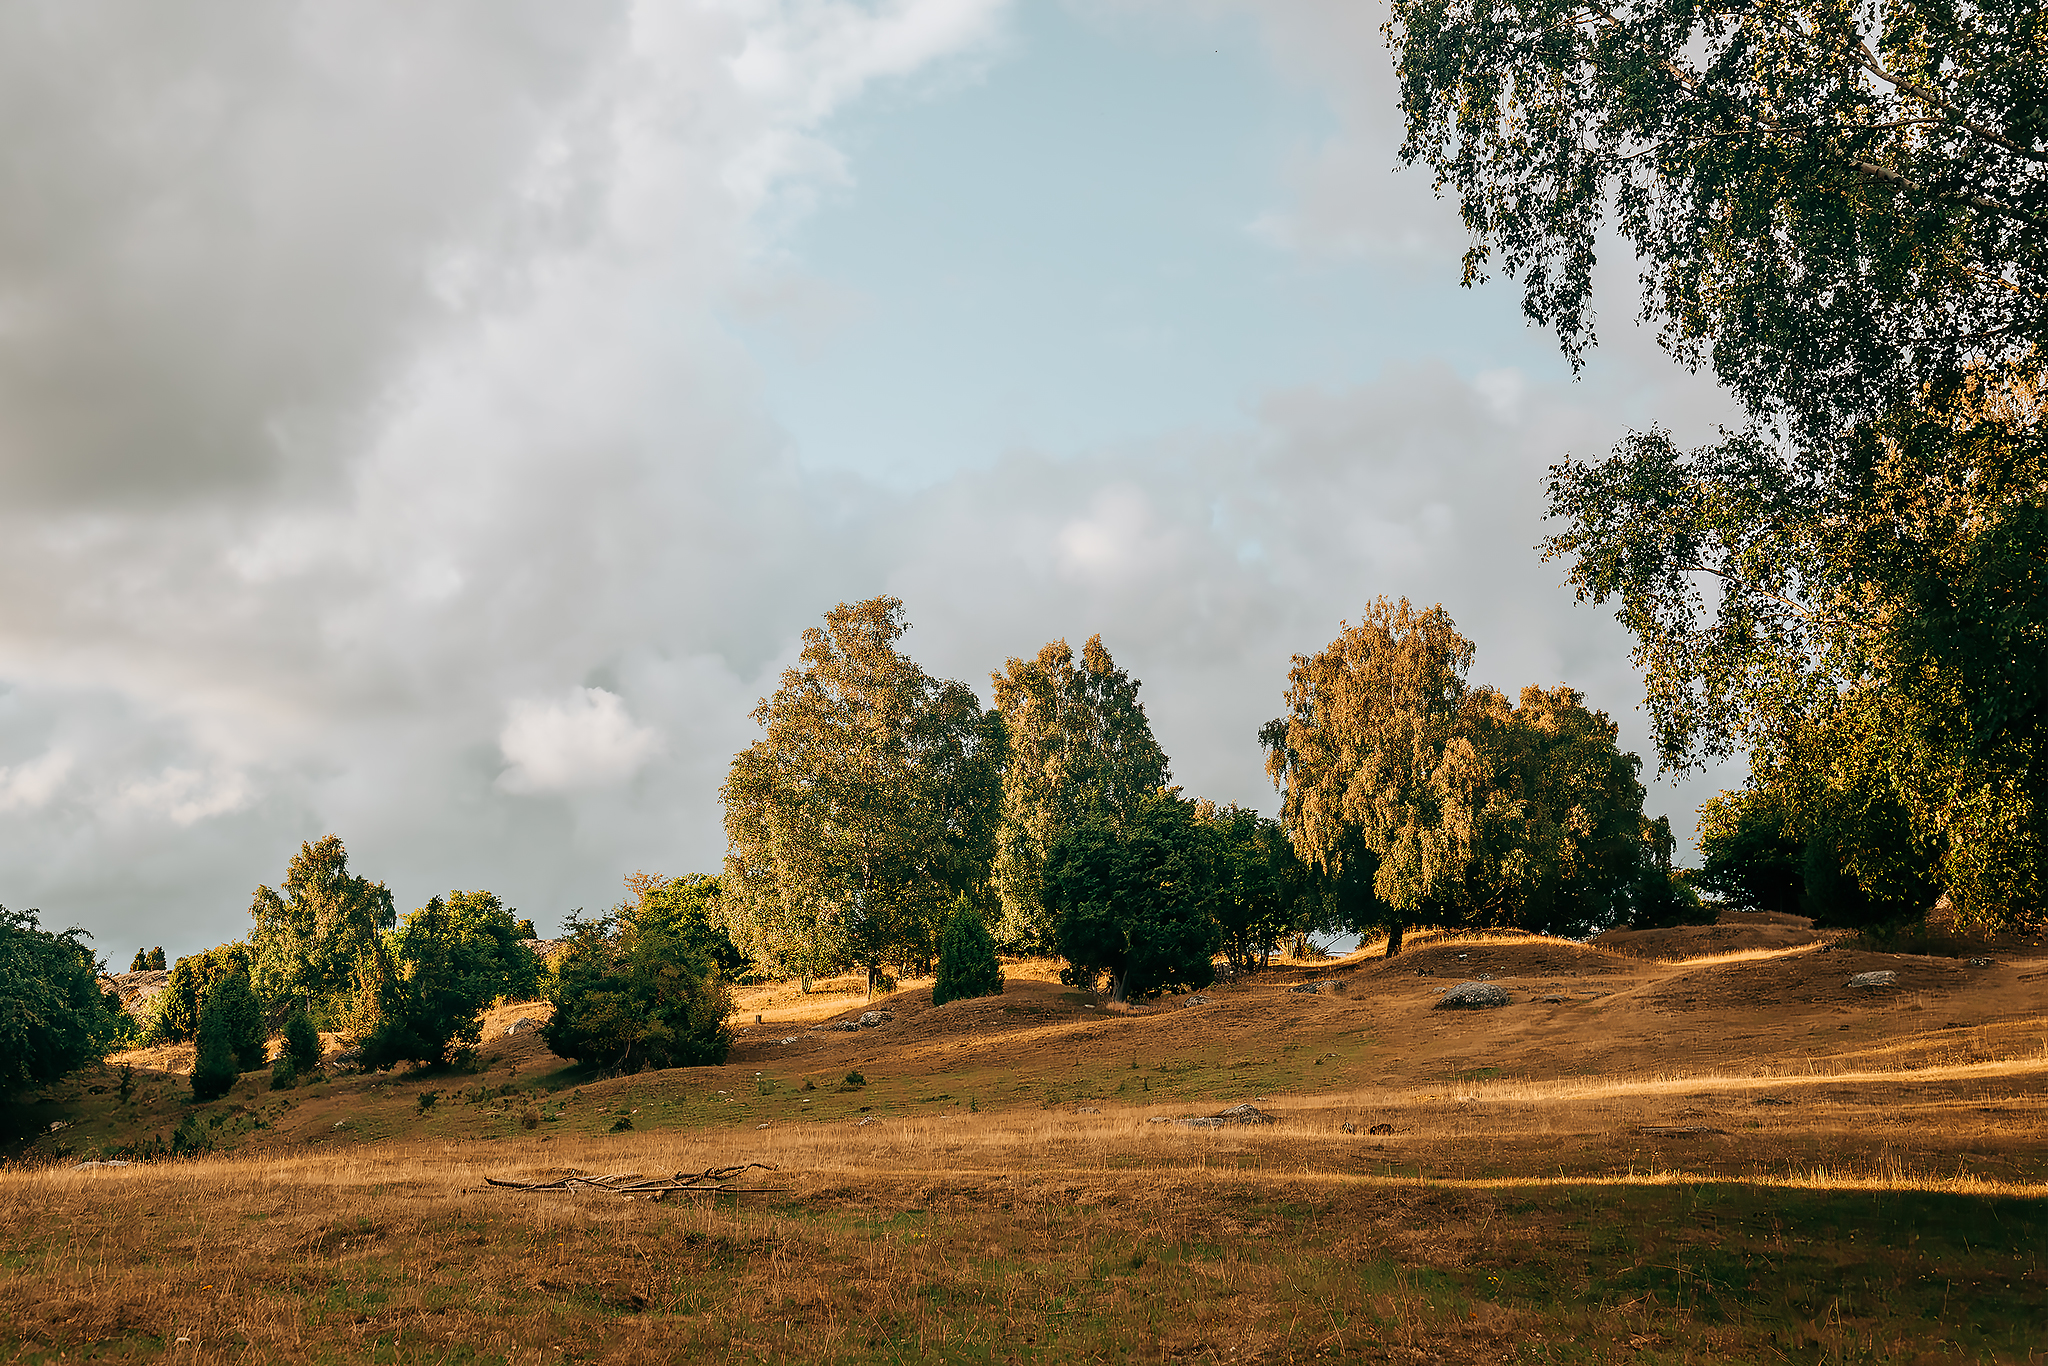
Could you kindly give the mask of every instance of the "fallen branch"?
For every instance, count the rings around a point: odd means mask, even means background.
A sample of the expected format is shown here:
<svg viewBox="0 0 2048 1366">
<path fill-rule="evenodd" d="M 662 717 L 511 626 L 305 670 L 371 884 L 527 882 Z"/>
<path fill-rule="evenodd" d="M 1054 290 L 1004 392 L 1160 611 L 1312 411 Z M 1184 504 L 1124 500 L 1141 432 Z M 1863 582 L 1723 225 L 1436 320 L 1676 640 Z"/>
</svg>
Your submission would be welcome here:
<svg viewBox="0 0 2048 1366">
<path fill-rule="evenodd" d="M 734 1183 L 749 1170 L 777 1171 L 774 1165 L 752 1162 L 735 1166 L 711 1168 L 699 1173 L 676 1172 L 673 1176 L 642 1181 L 639 1172 L 590 1177 L 575 1172 L 546 1182 L 523 1182 L 484 1177 L 487 1187 L 524 1192 L 566 1192 L 586 1189 L 660 1202 L 671 1195 L 736 1195 L 786 1193 L 787 1188 L 741 1186 Z"/>
</svg>

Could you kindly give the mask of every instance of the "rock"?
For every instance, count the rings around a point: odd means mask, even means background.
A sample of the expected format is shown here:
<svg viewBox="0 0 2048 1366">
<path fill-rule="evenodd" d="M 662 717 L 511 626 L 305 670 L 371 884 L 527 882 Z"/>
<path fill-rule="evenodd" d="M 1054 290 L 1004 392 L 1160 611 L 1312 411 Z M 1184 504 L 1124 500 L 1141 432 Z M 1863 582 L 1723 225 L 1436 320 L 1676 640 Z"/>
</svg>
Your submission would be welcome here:
<svg viewBox="0 0 2048 1366">
<path fill-rule="evenodd" d="M 1078 1107 L 1075 1112 L 1077 1114 L 1100 1114 L 1099 1108 L 1094 1107 Z"/>
<path fill-rule="evenodd" d="M 1541 1003 L 1550 1004 L 1562 1004 L 1566 1002 L 1566 998 L 1558 995 L 1550 995 L 1539 998 Z"/>
<path fill-rule="evenodd" d="M 71 1170 L 82 1170 L 105 1167 L 127 1167 L 131 1163 L 125 1160 L 87 1160 L 76 1163 Z"/>
<path fill-rule="evenodd" d="M 1441 999 L 1434 1005 L 1432 1009 L 1483 1009 L 1503 1007 L 1509 1003 L 1508 993 L 1497 985 L 1475 981 L 1460 984 L 1447 990 Z"/>
<path fill-rule="evenodd" d="M 509 1036 L 539 1028 L 542 1022 L 534 1017 L 520 1017 L 505 1027 L 504 1034 Z"/>
<path fill-rule="evenodd" d="M 856 1127 L 865 1127 L 876 1122 L 875 1116 L 865 1116 L 857 1122 Z"/>
<path fill-rule="evenodd" d="M 857 1028 L 877 1028 L 893 1019 L 893 1013 L 885 1010 L 870 1010 L 862 1014 L 858 1019 Z"/>
<path fill-rule="evenodd" d="M 768 1123 L 762 1123 L 757 1125 L 757 1130 L 765 1130 L 771 1127 Z"/>
<path fill-rule="evenodd" d="M 1261 1111 L 1248 1102 L 1210 1116 L 1193 1116 L 1177 1119 L 1173 1122 L 1193 1127 L 1223 1127 L 1235 1125 L 1269 1125 L 1275 1122 L 1272 1116 Z"/>
<path fill-rule="evenodd" d="M 829 1032 L 858 1032 L 861 1026 L 858 1021 L 829 1021 L 812 1026 L 812 1032 L 824 1031 Z"/>
<path fill-rule="evenodd" d="M 1203 994 L 1197 993 L 1188 997 L 1184 1004 L 1185 1006 L 1203 1005 L 1211 1003 L 1211 998 Z"/>
<path fill-rule="evenodd" d="M 1371 1135 L 1390 1135 L 1395 1132 L 1393 1126 L 1388 1123 L 1380 1123 L 1369 1128 L 1367 1132 Z"/>
<path fill-rule="evenodd" d="M 1357 1127 L 1354 1123 L 1346 1122 L 1340 1126 L 1342 1132 L 1349 1134 L 1353 1134 L 1357 1132 Z"/>
<path fill-rule="evenodd" d="M 1851 988 L 1874 989 L 1896 985 L 1898 974 L 1891 970 L 1880 970 L 1857 974 L 1849 979 L 1848 984 Z"/>
<path fill-rule="evenodd" d="M 1988 968 L 1993 966 L 1993 960 L 1986 958 L 1973 958 L 1968 960 L 1969 966 L 1976 968 Z"/>
<path fill-rule="evenodd" d="M 1319 994 L 1321 990 L 1321 983 L 1312 981 L 1298 984 L 1287 989 L 1290 994 Z"/>
<path fill-rule="evenodd" d="M 799 1041 L 800 1036 L 789 1036 L 776 1041 L 783 1045 L 791 1044 Z"/>
</svg>

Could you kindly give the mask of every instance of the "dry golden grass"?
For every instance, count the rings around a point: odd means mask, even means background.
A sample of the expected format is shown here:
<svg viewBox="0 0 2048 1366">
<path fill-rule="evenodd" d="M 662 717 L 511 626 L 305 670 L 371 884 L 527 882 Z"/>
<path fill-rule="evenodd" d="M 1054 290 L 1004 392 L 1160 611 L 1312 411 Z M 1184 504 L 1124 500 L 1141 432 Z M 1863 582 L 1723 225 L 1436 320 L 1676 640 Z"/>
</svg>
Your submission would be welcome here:
<svg viewBox="0 0 2048 1366">
<path fill-rule="evenodd" d="M 884 1000 L 896 1021 L 854 1034 L 753 1030 L 727 1066 L 604 1079 L 563 1070 L 528 1032 L 503 1034 L 532 1004 L 491 1015 L 479 1074 L 340 1078 L 278 1094 L 249 1077 L 227 1101 L 195 1108 L 166 1054 L 124 1109 L 84 1084 L 46 1103 L 76 1121 L 36 1151 L 109 1149 L 119 1125 L 207 1115 L 224 1153 L 138 1167 L 0 1171 L 0 1359 L 259 1361 L 1087 1360 L 1683 1363 L 1790 1361 L 2048 1361 L 2048 962 L 1977 971 L 1856 951 L 1670 952 L 1662 960 L 1506 935 L 1417 935 L 1401 959 L 1307 962 L 1209 991 L 1210 1004 L 1093 1010 L 1045 965 L 1013 965 L 1003 998 L 933 1008 L 913 983 Z M 653 1174 L 750 1160 L 774 1162 L 781 1193 L 705 1205 L 495 1191 L 481 1177 L 631 1170 Z M 1480 1015 L 1431 1011 L 1435 983 L 1483 969 L 1510 987 L 1517 1006 Z M 1249 1099 L 1278 1118 L 1270 1128 L 1207 1130 L 1157 1122 Z M 774 998 L 753 997 L 778 1022 L 865 1009 L 865 995 Z M 1841 980 L 1870 966 L 1897 966 L 1909 989 L 1883 997 L 1844 992 Z"/>
</svg>

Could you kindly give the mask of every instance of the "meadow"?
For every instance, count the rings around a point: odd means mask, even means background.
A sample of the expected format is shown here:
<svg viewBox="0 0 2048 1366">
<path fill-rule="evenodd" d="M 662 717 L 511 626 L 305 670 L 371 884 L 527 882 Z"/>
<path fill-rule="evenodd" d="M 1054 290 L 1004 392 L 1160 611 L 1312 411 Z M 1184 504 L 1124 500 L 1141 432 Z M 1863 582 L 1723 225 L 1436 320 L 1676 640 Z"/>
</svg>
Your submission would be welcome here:
<svg viewBox="0 0 2048 1366">
<path fill-rule="evenodd" d="M 766 988 L 741 1002 L 745 1031 L 727 1066 L 601 1078 L 564 1068 L 513 1022 L 545 1007 L 498 1009 L 475 1072 L 344 1076 L 272 1093 L 254 1073 L 223 1102 L 191 1105 L 173 1052 L 136 1058 L 127 1099 L 101 1074 L 47 1096 L 37 1116 L 67 1114 L 0 1177 L 0 1357 L 22 1361 L 676 1361 L 2048 1362 L 2048 954 L 1977 960 L 1871 952 L 1785 926 L 1735 924 L 1649 945 L 1589 946 L 1511 936 L 1427 939 L 1397 959 L 1295 964 L 1147 1008 L 1113 1011 L 1017 963 L 1004 996 L 933 1008 L 914 985 L 876 1002 L 892 1019 L 857 1033 L 810 1029 L 870 1007 L 854 996 Z M 747 1195 L 663 1200 L 495 1189 L 484 1180 L 688 1170 L 764 1162 Z M 1507 986 L 1513 1004 L 1485 1013 L 1431 1010 L 1438 989 L 1470 975 Z M 197 1153 L 118 1166 L 76 1166 L 162 1136 L 175 1121 Z M 1197 1129 L 1171 1121 L 1246 1102 L 1273 1124 Z M 1845 986 L 1875 965 L 1900 975 L 1880 994 Z"/>
</svg>

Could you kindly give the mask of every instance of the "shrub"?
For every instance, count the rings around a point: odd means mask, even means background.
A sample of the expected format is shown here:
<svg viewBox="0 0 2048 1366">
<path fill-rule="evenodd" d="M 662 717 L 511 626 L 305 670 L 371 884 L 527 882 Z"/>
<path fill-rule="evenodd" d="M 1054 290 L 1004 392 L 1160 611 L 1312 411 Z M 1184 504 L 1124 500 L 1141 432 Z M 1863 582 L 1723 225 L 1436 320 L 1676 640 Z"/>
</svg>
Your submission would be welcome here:
<svg viewBox="0 0 2048 1366">
<path fill-rule="evenodd" d="M 852 1070 L 844 1077 L 844 1084 L 849 1087 L 864 1087 L 867 1083 L 866 1078 L 857 1070 Z"/>
<path fill-rule="evenodd" d="M 318 1033 L 304 1007 L 296 1007 L 283 1026 L 283 1055 L 292 1065 L 296 1072 L 309 1072 L 316 1069 L 321 1059 L 322 1048 Z"/>
<path fill-rule="evenodd" d="M 938 969 L 932 997 L 934 1005 L 943 1005 L 949 1001 L 1002 994 L 1005 980 L 998 962 L 993 939 L 982 917 L 966 897 L 962 896 L 957 903 L 940 939 Z"/>
<path fill-rule="evenodd" d="M 272 1069 L 271 1090 L 287 1090 L 295 1088 L 298 1078 L 297 1070 L 291 1057 L 287 1054 L 278 1058 Z"/>
<path fill-rule="evenodd" d="M 645 1067 L 672 1067 L 723 1063 L 731 1046 L 730 995 L 715 966 L 662 913 L 646 913 L 631 905 L 597 921 L 570 920 L 570 941 L 551 980 L 548 998 L 555 1009 L 541 1036 L 552 1052 L 583 1064 L 632 1072 Z"/>
<path fill-rule="evenodd" d="M 0 1098 L 21 1087 L 53 1081 L 88 1062 L 100 1059 L 118 1033 L 123 1018 L 116 1001 L 100 991 L 96 958 L 80 941 L 84 931 L 49 932 L 39 929 L 36 911 L 16 914 L 0 906 Z"/>
<path fill-rule="evenodd" d="M 145 964 L 147 970 L 156 971 L 164 971 L 167 965 L 165 952 L 162 946 L 154 946 L 151 950 Z"/>
<path fill-rule="evenodd" d="M 196 1064 L 190 1080 L 195 1100 L 208 1101 L 226 1094 L 240 1077 L 229 1032 L 230 1025 L 227 1012 L 216 1008 L 210 993 L 200 1012 Z"/>
<path fill-rule="evenodd" d="M 132 972 L 147 971 L 148 960 L 146 951 L 138 947 L 127 971 Z"/>
</svg>

